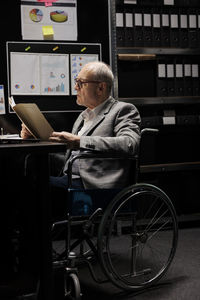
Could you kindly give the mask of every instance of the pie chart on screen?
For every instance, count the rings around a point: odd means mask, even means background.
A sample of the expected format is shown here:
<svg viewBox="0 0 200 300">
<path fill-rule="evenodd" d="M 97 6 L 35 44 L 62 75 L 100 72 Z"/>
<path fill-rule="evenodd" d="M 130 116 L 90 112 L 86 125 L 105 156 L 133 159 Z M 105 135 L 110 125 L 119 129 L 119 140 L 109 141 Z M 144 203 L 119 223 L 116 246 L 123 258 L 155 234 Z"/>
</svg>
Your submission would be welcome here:
<svg viewBox="0 0 200 300">
<path fill-rule="evenodd" d="M 59 10 L 55 11 L 53 11 L 50 13 L 50 17 L 52 21 L 60 23 L 66 22 L 68 19 L 68 15 L 65 11 Z"/>
<path fill-rule="evenodd" d="M 30 19 L 34 22 L 40 22 L 42 20 L 43 16 L 43 12 L 39 9 L 32 9 L 29 13 L 29 15 Z"/>
</svg>

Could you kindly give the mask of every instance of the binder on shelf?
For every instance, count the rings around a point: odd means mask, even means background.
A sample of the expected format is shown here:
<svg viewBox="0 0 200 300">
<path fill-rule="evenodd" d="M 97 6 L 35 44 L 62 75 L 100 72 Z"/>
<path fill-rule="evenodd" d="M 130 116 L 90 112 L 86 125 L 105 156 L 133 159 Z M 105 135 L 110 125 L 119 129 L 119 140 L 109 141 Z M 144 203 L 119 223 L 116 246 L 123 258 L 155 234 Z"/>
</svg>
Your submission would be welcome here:
<svg viewBox="0 0 200 300">
<path fill-rule="evenodd" d="M 160 47 L 161 45 L 161 21 L 160 8 L 156 8 L 152 9 L 152 43 L 153 47 Z"/>
<path fill-rule="evenodd" d="M 154 127 L 162 125 L 163 121 L 162 123 L 162 117 L 157 115 L 156 116 L 154 115 L 155 116 L 142 117 L 142 126 L 145 127 Z"/>
<path fill-rule="evenodd" d="M 130 5 L 134 4 L 137 4 L 137 1 L 139 0 L 123 0 L 123 3 L 126 4 L 132 4 Z M 117 0 L 117 1 L 118 1 L 119 0 Z"/>
<path fill-rule="evenodd" d="M 188 28 L 189 44 L 189 48 L 194 48 L 198 47 L 197 32 L 197 18 L 196 11 L 193 9 L 188 9 Z"/>
<path fill-rule="evenodd" d="M 200 3 L 199 0 L 192 0 L 191 2 L 190 0 L 190 6 L 193 7 L 191 6 L 196 7 L 200 7 Z"/>
<path fill-rule="evenodd" d="M 187 115 L 178 115 L 176 119 L 177 119 L 177 124 L 184 125 L 193 125 L 198 124 L 198 116 L 196 115 L 191 115 L 185 114 Z"/>
<path fill-rule="evenodd" d="M 200 84 L 199 69 L 199 64 L 197 63 L 192 63 L 191 67 L 192 77 L 192 82 L 193 92 L 193 96 L 199 96 L 200 94 Z"/>
<path fill-rule="evenodd" d="M 152 9 L 147 8 L 143 9 L 143 34 L 144 46 L 147 47 L 151 47 L 152 45 L 152 19 L 151 10 Z"/>
<path fill-rule="evenodd" d="M 170 46 L 173 47 L 178 47 L 180 46 L 179 39 L 179 23 L 178 10 L 176 9 L 171 9 L 170 12 Z"/>
<path fill-rule="evenodd" d="M 198 9 L 197 10 L 197 25 L 198 23 L 197 30 L 197 38 L 198 48 L 200 48 L 200 8 Z"/>
<path fill-rule="evenodd" d="M 184 6 L 183 3 L 184 0 L 174 0 L 174 3 L 175 7 L 183 7 Z"/>
<path fill-rule="evenodd" d="M 173 110 L 164 110 L 163 113 L 163 125 L 175 125 L 176 123 L 176 114 L 175 110 L 171 109 Z"/>
<path fill-rule="evenodd" d="M 124 13 L 121 11 L 117 12 L 116 13 L 116 30 L 117 46 L 120 47 L 124 46 L 124 24 L 125 26 L 124 21 Z"/>
<path fill-rule="evenodd" d="M 193 94 L 192 77 L 192 73 L 191 60 L 187 58 L 185 58 L 184 61 L 184 96 L 192 96 Z"/>
<path fill-rule="evenodd" d="M 161 20 L 161 46 L 164 47 L 169 47 L 170 45 L 170 26 L 169 17 L 170 19 L 169 15 L 168 10 L 164 9 L 162 9 Z"/>
<path fill-rule="evenodd" d="M 142 47 L 144 45 L 143 38 L 143 18 L 141 9 L 135 9 L 134 12 L 133 16 L 134 22 L 134 46 L 137 47 Z"/>
<path fill-rule="evenodd" d="M 199 0 L 173 0 L 175 1 L 175 5 L 178 7 L 194 7 L 196 8 L 200 6 L 200 4 Z"/>
<path fill-rule="evenodd" d="M 125 10 L 125 15 L 124 13 L 125 19 L 125 25 L 124 29 L 125 31 L 124 36 L 125 40 L 124 43 L 125 47 L 130 47 L 134 45 L 133 34 L 133 14 L 132 10 L 127 10 L 129 9 Z"/>
<path fill-rule="evenodd" d="M 164 3 L 162 4 L 167 5 L 174 5 L 175 0 L 163 0 Z"/>
<path fill-rule="evenodd" d="M 158 7 L 162 7 L 163 5 L 163 1 L 165 0 L 157 0 L 156 3 L 156 4 Z"/>
<path fill-rule="evenodd" d="M 183 48 L 187 48 L 189 44 L 188 35 L 188 22 L 187 9 L 185 9 L 181 8 L 180 11 L 179 19 L 180 25 L 180 47 Z"/>
<path fill-rule="evenodd" d="M 183 65 L 183 61 L 179 59 L 176 59 L 175 62 L 175 95 L 178 96 L 184 96 L 184 78 Z"/>
<path fill-rule="evenodd" d="M 168 95 L 167 90 L 167 79 L 166 68 L 166 64 L 164 60 L 158 60 L 157 63 L 157 96 L 162 97 L 162 96 L 165 97 Z"/>
<path fill-rule="evenodd" d="M 153 6 L 157 4 L 157 0 L 137 0 L 138 5 L 142 6 L 141 7 L 148 6 L 151 7 L 149 6 Z"/>
<path fill-rule="evenodd" d="M 167 79 L 167 94 L 170 98 L 170 96 L 175 96 L 175 70 L 174 61 L 172 60 L 173 61 L 168 61 L 166 65 Z"/>
<path fill-rule="evenodd" d="M 187 0 L 187 3 L 186 3 L 188 7 L 196 7 L 194 8 L 200 7 L 200 3 L 199 0 Z"/>
</svg>

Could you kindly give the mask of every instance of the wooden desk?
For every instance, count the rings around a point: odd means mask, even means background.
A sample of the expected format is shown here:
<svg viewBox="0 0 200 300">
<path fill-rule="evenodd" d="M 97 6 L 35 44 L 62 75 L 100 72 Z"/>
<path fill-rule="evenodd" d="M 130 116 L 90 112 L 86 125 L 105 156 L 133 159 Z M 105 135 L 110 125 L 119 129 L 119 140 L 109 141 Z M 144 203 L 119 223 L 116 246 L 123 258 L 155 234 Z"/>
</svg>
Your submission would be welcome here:
<svg viewBox="0 0 200 300">
<path fill-rule="evenodd" d="M 0 144 L 0 153 L 1 159 L 6 159 L 6 168 L 10 168 L 10 172 L 12 172 L 13 165 L 9 165 L 9 157 L 13 160 L 18 160 L 20 156 L 25 156 L 29 154 L 36 156 L 34 168 L 36 170 L 37 184 L 37 199 L 34 200 L 38 202 L 37 203 L 39 212 L 39 222 L 41 227 L 41 231 L 39 234 L 39 239 L 41 244 L 40 263 L 40 296 L 41 300 L 53 300 L 53 293 L 52 270 L 51 231 L 51 224 L 50 220 L 51 216 L 51 204 L 49 200 L 49 162 L 48 155 L 49 153 L 64 152 L 66 151 L 66 145 L 62 144 L 46 142 L 36 142 L 32 143 L 28 142 L 24 142 L 19 144 Z M 5 177 L 1 169 L 0 179 Z M 27 198 L 30 196 L 29 194 Z M 22 185 L 23 188 L 23 182 Z"/>
</svg>

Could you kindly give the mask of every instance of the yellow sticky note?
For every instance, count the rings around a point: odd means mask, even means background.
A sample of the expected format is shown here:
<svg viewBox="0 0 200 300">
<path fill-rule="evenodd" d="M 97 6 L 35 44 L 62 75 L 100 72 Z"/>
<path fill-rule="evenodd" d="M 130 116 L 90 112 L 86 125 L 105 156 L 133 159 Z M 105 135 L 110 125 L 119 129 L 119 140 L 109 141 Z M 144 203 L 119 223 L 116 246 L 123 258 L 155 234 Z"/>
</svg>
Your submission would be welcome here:
<svg viewBox="0 0 200 300">
<path fill-rule="evenodd" d="M 54 38 L 54 31 L 52 26 L 50 25 L 48 26 L 42 26 L 42 30 L 44 39 L 51 40 Z"/>
</svg>

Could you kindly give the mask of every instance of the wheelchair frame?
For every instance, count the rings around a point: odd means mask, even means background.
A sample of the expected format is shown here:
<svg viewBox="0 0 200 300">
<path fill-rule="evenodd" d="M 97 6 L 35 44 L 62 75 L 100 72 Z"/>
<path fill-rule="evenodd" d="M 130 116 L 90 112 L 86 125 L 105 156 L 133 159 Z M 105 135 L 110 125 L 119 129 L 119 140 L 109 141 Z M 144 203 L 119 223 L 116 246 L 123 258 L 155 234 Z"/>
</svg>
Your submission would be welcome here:
<svg viewBox="0 0 200 300">
<path fill-rule="evenodd" d="M 137 183 L 139 172 L 139 157 L 133 156 L 128 157 L 117 154 L 93 152 L 84 152 L 73 157 L 69 163 L 69 193 L 73 192 L 72 183 L 72 166 L 74 161 L 78 159 L 90 159 L 94 158 L 113 159 L 131 159 L 135 164 L 135 174 L 134 178 L 136 183 L 130 185 L 116 194 L 103 212 L 103 208 L 98 208 L 89 216 L 72 217 L 68 214 L 66 219 L 53 224 L 53 228 L 64 225 L 66 229 L 65 250 L 61 253 L 57 253 L 56 258 L 53 262 L 54 268 L 63 268 L 64 276 L 64 295 L 63 299 L 70 299 L 77 300 L 81 299 L 81 290 L 78 275 L 78 268 L 81 262 L 85 262 L 88 266 L 94 280 L 99 283 L 109 281 L 119 288 L 128 291 L 138 291 L 153 285 L 161 279 L 167 271 L 171 264 L 176 251 L 178 238 L 178 226 L 175 209 L 169 197 L 159 188 L 153 185 L 145 183 Z M 107 279 L 100 279 L 96 276 L 93 265 L 94 260 L 99 262 L 103 276 Z M 74 237 L 72 232 L 75 225 L 82 229 L 79 230 L 79 235 Z M 141 134 L 158 131 L 154 129 L 144 128 Z M 122 247 L 115 247 L 120 244 Z"/>
</svg>

